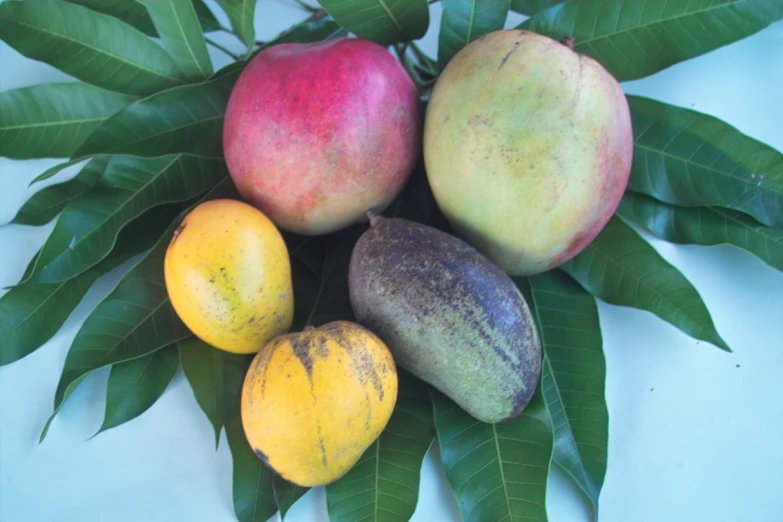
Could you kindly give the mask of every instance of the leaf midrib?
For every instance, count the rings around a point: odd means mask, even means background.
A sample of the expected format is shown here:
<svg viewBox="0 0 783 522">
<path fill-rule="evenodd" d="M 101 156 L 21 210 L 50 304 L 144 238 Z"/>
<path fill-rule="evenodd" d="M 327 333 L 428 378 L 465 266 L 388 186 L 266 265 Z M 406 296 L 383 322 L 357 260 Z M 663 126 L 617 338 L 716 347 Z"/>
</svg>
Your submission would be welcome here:
<svg viewBox="0 0 783 522">
<path fill-rule="evenodd" d="M 661 24 L 704 13 L 734 5 L 738 3 L 743 3 L 747 0 L 736 0 L 737 1 L 712 6 L 702 9 L 684 13 L 673 17 L 665 18 L 642 24 L 636 25 L 623 29 L 585 39 L 577 39 L 576 44 L 576 48 L 582 45 L 586 45 L 592 42 L 613 37 L 620 34 L 648 27 L 654 25 Z"/>
<path fill-rule="evenodd" d="M 178 29 L 183 38 L 183 42 L 189 53 L 193 62 L 196 66 L 201 75 L 205 78 L 209 76 L 208 71 L 203 68 L 199 59 L 195 56 L 194 49 L 192 48 L 190 39 L 184 30 L 184 27 L 180 19 L 174 4 L 170 3 L 173 15 L 176 20 Z M 198 15 L 196 14 L 196 20 L 200 28 L 200 24 L 198 20 Z M 195 8 L 194 13 L 195 15 Z"/>
<path fill-rule="evenodd" d="M 499 470 L 504 493 L 504 499 L 508 512 L 509 522 L 514 520 L 510 504 L 510 499 L 505 478 L 503 467 L 503 461 L 499 446 L 499 440 L 496 428 L 496 424 L 492 423 L 493 438 L 497 455 Z"/>
<path fill-rule="evenodd" d="M 103 49 L 93 46 L 86 42 L 75 39 L 69 36 L 51 31 L 39 26 L 27 24 L 17 20 L 8 18 L 4 18 L 7 22 L 36 30 L 54 37 L 63 39 L 75 44 L 78 46 L 82 46 L 95 52 L 98 54 L 110 57 L 128 65 L 157 76 L 171 80 L 179 84 L 185 83 L 181 79 L 169 76 L 159 71 L 145 67 L 141 64 L 137 62 L 133 62 L 120 56 Z"/>
<path fill-rule="evenodd" d="M 112 115 L 108 115 L 99 117 L 67 120 L 47 121 L 39 123 L 35 123 L 9 126 L 0 126 L 0 132 L 25 129 L 34 127 L 37 128 L 59 125 L 61 126 L 79 124 L 96 121 L 104 121 L 110 118 Z"/>
</svg>

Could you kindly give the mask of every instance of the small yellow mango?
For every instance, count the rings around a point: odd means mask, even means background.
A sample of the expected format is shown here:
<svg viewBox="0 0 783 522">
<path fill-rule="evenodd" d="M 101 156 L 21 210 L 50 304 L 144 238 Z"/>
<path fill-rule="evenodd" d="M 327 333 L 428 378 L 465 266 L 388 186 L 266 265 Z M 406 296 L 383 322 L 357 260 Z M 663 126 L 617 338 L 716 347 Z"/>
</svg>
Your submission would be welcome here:
<svg viewBox="0 0 783 522">
<path fill-rule="evenodd" d="M 234 200 L 214 200 L 200 204 L 187 215 L 172 239 L 165 257 L 165 282 L 169 297 L 177 314 L 194 334 L 210 345 L 232 353 L 255 353 L 273 338 L 289 331 L 293 317 L 293 298 L 290 261 L 287 248 L 279 231 L 265 215 L 250 205 Z"/>
<path fill-rule="evenodd" d="M 394 360 L 386 345 L 374 334 L 356 323 L 338 321 L 299 333 L 288 334 L 272 341 L 256 355 L 246 376 L 241 399 L 241 415 L 245 434 L 256 455 L 285 479 L 301 486 L 312 487 L 328 484 L 345 475 L 380 434 L 388 422 L 396 403 L 398 383 Z"/>
</svg>

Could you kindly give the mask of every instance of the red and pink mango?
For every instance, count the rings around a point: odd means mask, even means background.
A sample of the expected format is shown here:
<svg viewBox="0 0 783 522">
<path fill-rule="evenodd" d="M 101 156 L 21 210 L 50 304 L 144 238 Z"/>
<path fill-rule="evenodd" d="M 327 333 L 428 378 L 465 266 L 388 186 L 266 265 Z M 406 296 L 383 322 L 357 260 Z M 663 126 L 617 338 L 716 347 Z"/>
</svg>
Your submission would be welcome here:
<svg viewBox="0 0 783 522">
<path fill-rule="evenodd" d="M 262 51 L 245 68 L 231 94 L 225 116 L 223 140 L 226 161 L 232 177 L 242 197 L 267 215 L 281 228 L 295 233 L 312 235 L 328 233 L 363 219 L 368 210 L 382 211 L 397 196 L 414 167 L 421 149 L 421 108 L 416 88 L 398 61 L 383 47 L 364 40 L 352 38 L 309 44 L 281 44 Z"/>
</svg>

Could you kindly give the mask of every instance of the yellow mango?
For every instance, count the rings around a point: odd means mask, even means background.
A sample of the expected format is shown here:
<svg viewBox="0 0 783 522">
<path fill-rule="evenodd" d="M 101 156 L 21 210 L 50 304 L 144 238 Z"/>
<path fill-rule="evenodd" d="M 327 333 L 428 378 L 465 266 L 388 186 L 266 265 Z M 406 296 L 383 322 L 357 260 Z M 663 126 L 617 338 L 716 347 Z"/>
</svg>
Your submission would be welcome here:
<svg viewBox="0 0 783 522">
<path fill-rule="evenodd" d="M 285 479 L 301 486 L 312 487 L 328 484 L 345 475 L 380 434 L 388 422 L 396 402 L 398 383 L 395 363 L 389 350 L 380 338 L 359 324 L 338 320 L 320 327 L 286 335 L 272 341 L 257 354 L 246 376 L 241 399 L 241 414 L 245 434 L 256 455 Z"/>
<path fill-rule="evenodd" d="M 293 298 L 290 261 L 287 248 L 279 231 L 263 213 L 251 206 L 236 200 L 213 200 L 199 205 L 188 214 L 172 238 L 165 257 L 165 283 L 173 308 L 185 324 L 195 335 L 212 346 L 234 353 L 254 353 L 259 351 L 267 342 L 289 330 L 293 319 Z"/>
</svg>

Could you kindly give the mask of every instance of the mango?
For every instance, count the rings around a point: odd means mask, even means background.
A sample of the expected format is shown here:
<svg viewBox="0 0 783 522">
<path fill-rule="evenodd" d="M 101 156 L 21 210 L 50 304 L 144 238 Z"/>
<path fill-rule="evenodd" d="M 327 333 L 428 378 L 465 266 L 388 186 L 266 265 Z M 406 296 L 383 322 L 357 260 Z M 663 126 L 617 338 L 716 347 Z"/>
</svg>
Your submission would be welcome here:
<svg viewBox="0 0 783 522">
<path fill-rule="evenodd" d="M 272 338 L 289 331 L 293 318 L 293 296 L 289 255 L 281 234 L 270 220 L 258 210 L 242 202 L 231 200 L 213 200 L 199 205 L 186 216 L 172 238 L 167 250 L 164 263 L 165 284 L 172 305 L 178 316 L 195 335 L 212 346 L 232 353 L 256 353 Z"/>
<path fill-rule="evenodd" d="M 328 484 L 345 475 L 380 434 L 388 422 L 396 402 L 398 382 L 394 360 L 386 345 L 374 334 L 356 323 L 339 321 L 276 338 L 255 356 L 244 382 L 241 399 L 241 417 L 247 439 L 257 456 L 284 479 L 301 486 L 312 487 Z"/>
<path fill-rule="evenodd" d="M 426 113 L 424 137 L 424 157 L 429 182 L 441 210 L 458 233 L 512 275 L 532 275 L 560 265 L 582 251 L 607 223 L 617 207 L 627 184 L 632 160 L 633 140 L 628 104 L 618 82 L 597 62 L 572 50 L 569 45 L 521 29 L 493 32 L 470 43 L 450 61 L 435 85 Z"/>
<path fill-rule="evenodd" d="M 276 45 L 261 51 L 244 69 L 232 91 L 226 109 L 223 132 L 225 158 L 233 180 L 244 199 L 264 212 L 282 229 L 299 234 L 318 235 L 334 231 L 364 219 L 367 209 L 385 209 L 403 188 L 420 155 L 423 112 L 415 85 L 397 60 L 383 46 L 357 38 L 341 38 L 311 44 L 289 43 Z"/>
<path fill-rule="evenodd" d="M 518 416 L 531 399 L 539 381 L 542 353 L 541 343 L 527 303 L 511 279 L 497 266 L 464 241 L 428 226 L 403 219 L 388 219 L 373 215 L 371 228 L 359 238 L 352 254 L 349 269 L 349 288 L 351 303 L 357 320 L 375 332 L 387 343 L 398 365 L 440 390 L 475 418 L 484 422 L 502 422 Z"/>
</svg>

